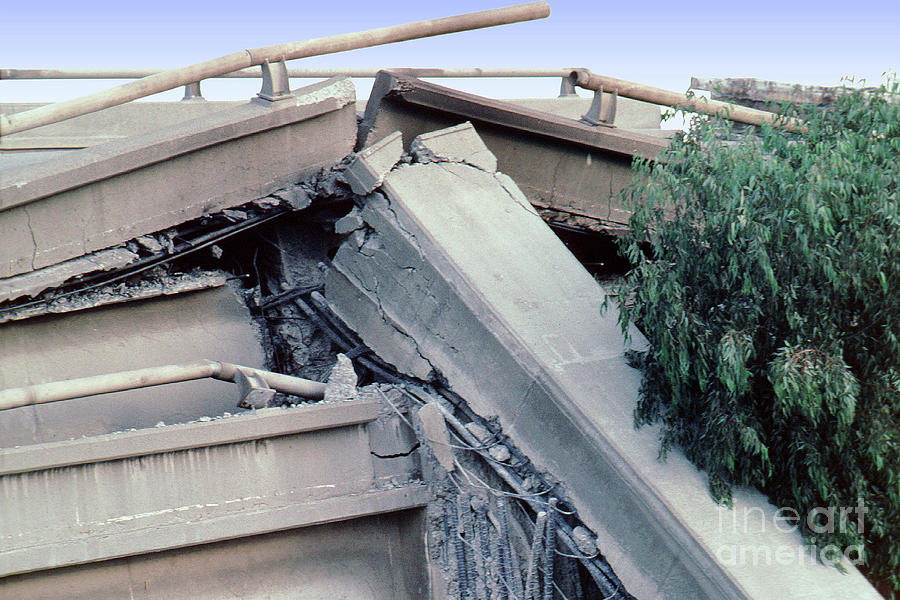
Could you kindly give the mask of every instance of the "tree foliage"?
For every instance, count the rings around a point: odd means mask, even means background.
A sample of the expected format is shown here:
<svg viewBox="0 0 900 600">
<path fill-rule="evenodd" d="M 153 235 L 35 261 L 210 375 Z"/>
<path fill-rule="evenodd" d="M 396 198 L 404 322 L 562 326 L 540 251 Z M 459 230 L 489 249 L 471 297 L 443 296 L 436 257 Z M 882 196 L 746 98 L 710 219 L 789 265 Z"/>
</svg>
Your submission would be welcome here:
<svg viewBox="0 0 900 600">
<path fill-rule="evenodd" d="M 861 499 L 868 509 L 862 531 L 853 520 L 825 535 L 804 529 L 820 545 L 864 545 L 868 573 L 900 595 L 900 104 L 897 78 L 889 76 L 880 88 L 865 92 L 848 88 L 827 111 L 788 107 L 783 111 L 807 119 L 808 131 L 794 134 L 767 125 L 735 142 L 725 121 L 696 121 L 691 131 L 675 139 L 660 161 L 636 161 L 638 176 L 625 197 L 634 214 L 621 249 L 634 266 L 619 290 L 623 329 L 630 320 L 640 325 L 652 348 L 639 359 L 644 368 L 642 392 L 635 415 L 637 425 L 662 422 L 661 454 L 676 444 L 707 474 L 714 498 L 729 503 L 732 485 L 756 486 L 777 506 L 792 507 L 804 516 L 817 507 L 851 507 Z"/>
</svg>

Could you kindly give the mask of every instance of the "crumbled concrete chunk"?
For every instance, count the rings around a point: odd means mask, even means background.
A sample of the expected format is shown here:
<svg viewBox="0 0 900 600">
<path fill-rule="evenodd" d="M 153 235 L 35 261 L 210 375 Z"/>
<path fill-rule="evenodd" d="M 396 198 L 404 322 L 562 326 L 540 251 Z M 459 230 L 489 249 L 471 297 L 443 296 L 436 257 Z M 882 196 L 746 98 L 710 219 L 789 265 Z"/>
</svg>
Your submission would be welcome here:
<svg viewBox="0 0 900 600">
<path fill-rule="evenodd" d="M 272 195 L 285 201 L 295 210 L 301 210 L 306 208 L 311 205 L 312 200 L 307 190 L 300 186 L 293 186 L 290 188 L 276 191 Z"/>
<path fill-rule="evenodd" d="M 384 177 L 399 161 L 403 152 L 402 137 L 400 131 L 396 131 L 375 144 L 360 151 L 344 172 L 344 178 L 354 193 L 361 195 L 367 194 L 380 186 Z"/>
<path fill-rule="evenodd" d="M 431 402 L 419 409 L 418 414 L 426 440 L 427 445 L 432 451 L 440 465 L 447 471 L 451 472 L 455 470 L 454 457 L 446 425 L 442 412 L 436 403 Z"/>
<path fill-rule="evenodd" d="M 324 396 L 324 402 L 330 402 L 353 400 L 357 395 L 357 377 L 351 361 L 346 355 L 338 353 L 337 357 L 337 361 L 327 381 Z"/>
<path fill-rule="evenodd" d="M 410 147 L 410 152 L 418 162 L 460 162 L 491 173 L 497 171 L 497 159 L 480 138 L 471 123 L 467 122 L 457 126 L 422 134 L 415 138 Z"/>
<path fill-rule="evenodd" d="M 597 541 L 593 534 L 586 528 L 582 526 L 578 526 L 573 529 L 572 537 L 579 552 L 586 556 L 594 556 L 597 552 Z"/>
<path fill-rule="evenodd" d="M 508 462 L 511 458 L 511 454 L 509 450 L 506 446 L 502 444 L 498 444 L 489 448 L 489 453 L 491 457 L 495 460 L 499 462 Z"/>
<path fill-rule="evenodd" d="M 364 222 L 362 218 L 358 207 L 354 206 L 350 213 L 349 213 L 340 219 L 335 223 L 335 233 L 341 235 L 349 233 L 362 228 Z"/>
<path fill-rule="evenodd" d="M 147 235 L 138 237 L 135 240 L 140 246 L 149 251 L 154 253 L 162 251 L 164 248 L 162 244 L 161 244 L 152 236 Z"/>
<path fill-rule="evenodd" d="M 483 444 L 487 442 L 491 438 L 491 434 L 486 428 L 479 424 L 475 422 L 470 422 L 465 425 L 466 429 L 474 436 Z"/>
</svg>

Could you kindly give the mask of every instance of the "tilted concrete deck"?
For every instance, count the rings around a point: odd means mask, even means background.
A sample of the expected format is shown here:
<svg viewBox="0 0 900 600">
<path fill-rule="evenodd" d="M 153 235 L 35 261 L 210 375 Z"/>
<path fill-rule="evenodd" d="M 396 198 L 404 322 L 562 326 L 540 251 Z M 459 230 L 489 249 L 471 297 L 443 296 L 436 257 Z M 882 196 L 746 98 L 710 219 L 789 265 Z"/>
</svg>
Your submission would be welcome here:
<svg viewBox="0 0 900 600">
<path fill-rule="evenodd" d="M 256 100 L 153 131 L 100 144 L 13 169 L 0 170 L 0 228 L 4 233 L 4 242 L 0 247 L 0 277 L 6 277 L 70 259 L 225 208 L 247 202 L 341 160 L 352 150 L 355 139 L 356 119 L 354 105 L 355 91 L 350 80 L 337 78 L 294 91 L 296 97 L 276 102 Z"/>
<path fill-rule="evenodd" d="M 615 310 L 601 311 L 605 293 L 541 220 L 509 178 L 492 171 L 481 147 L 471 144 L 468 152 L 457 145 L 453 162 L 401 165 L 386 175 L 381 190 L 368 196 L 362 215 L 368 227 L 353 233 L 339 250 L 327 280 L 326 295 L 333 308 L 381 356 L 414 375 L 425 376 L 434 368 L 483 416 L 496 417 L 505 431 L 533 461 L 564 485 L 584 521 L 600 536 L 598 545 L 630 592 L 639 599 L 742 599 L 877 600 L 879 595 L 853 567 L 847 575 L 811 561 L 798 533 L 783 533 L 774 527 L 775 509 L 758 493 L 737 489 L 734 513 L 712 502 L 705 477 L 677 450 L 670 452 L 667 463 L 657 461 L 659 428 L 634 429 L 632 415 L 638 395 L 640 374 L 628 365 Z M 762 515 L 769 527 L 742 515 Z M 469 144 L 472 130 L 455 132 Z"/>
</svg>

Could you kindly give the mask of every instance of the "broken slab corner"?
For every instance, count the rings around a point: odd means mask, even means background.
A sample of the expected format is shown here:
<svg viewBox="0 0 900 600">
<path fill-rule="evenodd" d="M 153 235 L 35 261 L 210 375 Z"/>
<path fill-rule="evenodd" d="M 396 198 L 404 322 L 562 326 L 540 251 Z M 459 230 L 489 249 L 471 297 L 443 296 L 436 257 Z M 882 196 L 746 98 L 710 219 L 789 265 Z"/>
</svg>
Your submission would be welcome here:
<svg viewBox="0 0 900 600">
<path fill-rule="evenodd" d="M 344 178 L 355 194 L 364 195 L 371 192 L 380 186 L 386 174 L 397 164 L 403 153 L 403 144 L 401 132 L 396 131 L 376 143 L 360 151 L 344 172 Z"/>
<path fill-rule="evenodd" d="M 471 123 L 467 121 L 458 125 L 419 135 L 411 142 L 410 151 L 416 161 L 423 163 L 432 162 L 454 162 L 463 163 L 488 172 L 493 173 L 497 171 L 497 158 L 486 146 Z"/>
</svg>

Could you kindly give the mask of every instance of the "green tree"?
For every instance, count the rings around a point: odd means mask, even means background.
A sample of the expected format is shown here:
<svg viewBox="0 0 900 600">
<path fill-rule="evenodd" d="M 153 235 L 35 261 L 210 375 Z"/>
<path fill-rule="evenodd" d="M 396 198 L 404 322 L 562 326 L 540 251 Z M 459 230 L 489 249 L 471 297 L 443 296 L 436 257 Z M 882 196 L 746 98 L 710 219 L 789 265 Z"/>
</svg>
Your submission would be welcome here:
<svg viewBox="0 0 900 600">
<path fill-rule="evenodd" d="M 792 507 L 804 514 L 816 507 L 849 507 L 861 500 L 868 509 L 862 531 L 852 519 L 832 534 L 803 531 L 821 545 L 864 546 L 868 575 L 900 600 L 900 104 L 897 78 L 889 76 L 881 87 L 866 92 L 849 88 L 825 111 L 785 106 L 784 113 L 807 119 L 808 130 L 797 134 L 766 126 L 735 141 L 727 121 L 696 119 L 690 132 L 677 137 L 659 161 L 636 160 L 637 177 L 625 196 L 634 216 L 620 249 L 634 266 L 619 288 L 623 331 L 630 320 L 638 324 L 650 342 L 650 351 L 638 358 L 644 369 L 642 392 L 635 414 L 636 425 L 662 422 L 661 454 L 676 444 L 708 475 L 711 492 L 718 501 L 730 502 L 731 485 L 752 485 L 764 491 L 775 505 Z"/>
</svg>

